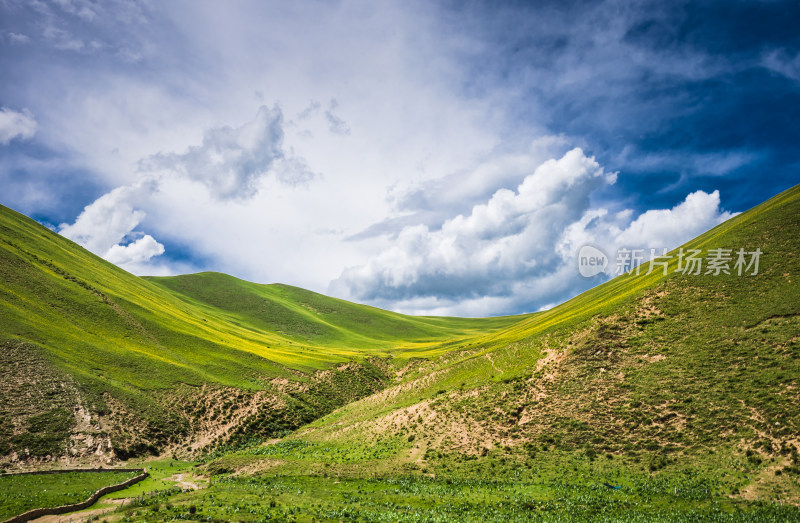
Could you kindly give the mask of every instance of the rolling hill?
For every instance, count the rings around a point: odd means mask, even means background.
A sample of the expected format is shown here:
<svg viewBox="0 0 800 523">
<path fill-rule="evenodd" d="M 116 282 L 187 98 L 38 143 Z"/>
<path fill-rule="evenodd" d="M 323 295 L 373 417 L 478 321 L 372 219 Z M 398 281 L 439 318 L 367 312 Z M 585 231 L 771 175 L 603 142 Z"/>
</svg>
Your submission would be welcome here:
<svg viewBox="0 0 800 523">
<path fill-rule="evenodd" d="M 410 521 L 604 520 L 655 521 L 786 521 L 800 518 L 800 293 L 800 185 L 720 225 L 671 252 L 666 268 L 648 264 L 596 287 L 548 311 L 517 317 L 474 319 L 409 317 L 325 297 L 286 285 L 258 285 L 213 272 L 166 278 L 136 278 L 7 208 L 0 213 L 0 334 L 4 358 L 0 403 L 0 452 L 9 460 L 96 452 L 126 458 L 149 453 L 200 458 L 206 490 L 158 496 L 124 513 L 131 520 L 212 518 L 327 520 Z M 685 254 L 697 250 L 706 262 L 700 271 L 686 270 Z M 715 256 L 725 262 L 719 271 L 710 262 Z M 744 266 L 736 266 L 739 249 L 746 257 Z"/>
<path fill-rule="evenodd" d="M 672 251 L 666 276 L 661 267 L 651 272 L 648 265 L 595 288 L 548 311 L 531 315 L 504 329 L 470 340 L 443 356 L 409 364 L 390 387 L 345 406 L 305 426 L 275 445 L 248 449 L 216 458 L 207 464 L 207 471 L 242 470 L 270 475 L 312 478 L 334 474 L 340 478 L 352 478 L 352 490 L 363 489 L 357 478 L 430 477 L 456 505 L 464 482 L 501 482 L 488 490 L 503 494 L 494 501 L 516 499 L 518 484 L 540 489 L 536 503 L 552 502 L 556 490 L 564 496 L 559 510 L 573 510 L 579 491 L 591 502 L 602 482 L 625 485 L 647 509 L 663 514 L 671 504 L 697 507 L 693 500 L 705 499 L 704 519 L 723 506 L 732 511 L 731 499 L 800 503 L 800 260 L 800 187 L 796 187 L 686 243 L 681 249 L 761 251 L 759 266 L 738 273 L 731 259 L 728 274 L 679 272 L 679 250 Z M 432 498 L 418 497 L 430 517 L 441 513 Z M 762 520 L 783 521 L 800 517 L 794 513 Z M 563 520 L 577 520 L 586 514 L 576 512 Z M 569 479 L 572 490 L 555 489 Z M 371 514 L 365 500 L 360 508 Z"/>
<path fill-rule="evenodd" d="M 289 286 L 251 284 L 226 275 L 207 273 L 167 278 L 138 278 L 108 263 L 39 224 L 7 208 L 0 208 L 0 342 L 4 355 L 0 393 L 0 455 L 14 454 L 15 458 L 95 454 L 122 457 L 159 452 L 188 444 L 194 449 L 237 433 L 260 438 L 293 428 L 359 396 L 380 389 L 389 380 L 383 358 L 432 356 L 444 350 L 443 344 L 468 339 L 511 324 L 516 318 L 469 320 L 453 318 L 415 318 L 337 300 Z M 218 402 L 226 405 L 224 412 L 210 407 Z"/>
</svg>

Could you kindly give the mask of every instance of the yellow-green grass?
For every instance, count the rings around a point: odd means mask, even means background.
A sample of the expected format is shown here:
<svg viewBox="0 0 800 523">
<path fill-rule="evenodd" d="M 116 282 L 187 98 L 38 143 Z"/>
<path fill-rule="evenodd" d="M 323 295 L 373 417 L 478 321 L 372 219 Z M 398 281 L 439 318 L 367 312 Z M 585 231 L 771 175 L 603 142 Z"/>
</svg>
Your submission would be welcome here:
<svg viewBox="0 0 800 523">
<path fill-rule="evenodd" d="M 253 284 L 215 273 L 149 280 L 132 276 L 15 212 L 3 208 L 0 214 L 0 250 L 2 278 L 0 282 L 0 336 L 7 340 L 19 340 L 45 347 L 62 364 L 77 374 L 86 374 L 113 385 L 149 388 L 169 387 L 177 382 L 200 383 L 209 381 L 245 387 L 252 386 L 251 377 L 287 375 L 283 367 L 311 370 L 371 355 L 385 355 L 401 351 L 425 350 L 443 339 L 469 337 L 507 324 L 514 319 L 467 320 L 434 318 L 414 318 L 340 301 L 291 287 Z M 195 298 L 201 288 L 208 291 Z"/>
<path fill-rule="evenodd" d="M 226 312 L 229 322 L 256 332 L 273 332 L 285 337 L 292 343 L 308 350 L 329 349 L 349 350 L 348 357 L 357 357 L 364 354 L 384 356 L 389 355 L 405 358 L 431 353 L 431 348 L 439 348 L 443 340 L 456 340 L 474 337 L 519 321 L 520 317 L 476 318 L 418 317 L 402 315 L 368 306 L 335 299 L 292 286 L 280 284 L 265 285 L 248 282 L 220 273 L 202 273 L 172 277 L 152 277 L 147 279 L 182 297 L 193 306 Z"/>
<path fill-rule="evenodd" d="M 658 431 L 638 425 L 657 417 L 654 412 L 678 400 L 677 415 L 697 419 L 682 446 L 705 446 L 717 426 L 729 443 L 745 436 L 745 448 L 770 437 L 777 449 L 800 431 L 800 412 L 796 408 L 800 373 L 800 261 L 800 187 L 796 187 L 720 225 L 684 245 L 682 249 L 728 249 L 762 250 L 758 274 L 686 275 L 677 271 L 677 249 L 673 251 L 666 276 L 660 268 L 650 273 L 647 263 L 636 273 L 622 275 L 545 312 L 536 313 L 504 329 L 455 344 L 453 352 L 409 371 L 388 395 L 364 398 L 313 422 L 293 436 L 314 441 L 357 441 L 377 435 L 370 427 L 383 417 L 422 402 L 434 402 L 446 418 L 458 412 L 485 423 L 489 432 L 498 428 L 487 419 L 502 418 L 507 430 L 518 422 L 509 411 L 540 408 L 526 396 L 543 374 L 536 369 L 545 354 L 563 353 L 568 362 L 565 373 L 549 386 L 558 399 L 571 398 L 569 406 L 581 412 L 562 412 L 562 419 L 546 418 L 555 425 L 546 430 L 573 441 L 597 439 L 597 446 L 620 450 L 610 439 L 642 446 Z M 586 425 L 593 408 L 599 415 L 628 424 L 624 435 L 601 435 L 604 430 L 620 431 L 620 427 Z M 402 434 L 423 434 L 432 427 L 410 421 Z M 652 318 L 640 315 L 647 305 L 659 311 Z M 533 436 L 519 429 L 520 443 Z M 656 354 L 654 365 L 641 364 Z"/>
<path fill-rule="evenodd" d="M 533 514 L 555 521 L 591 520 L 672 521 L 796 521 L 800 515 L 790 504 L 800 502 L 800 458 L 797 439 L 800 427 L 800 267 L 800 187 L 796 187 L 686 243 L 682 248 L 763 250 L 758 275 L 687 275 L 677 272 L 676 248 L 666 275 L 642 265 L 638 273 L 620 276 L 548 311 L 522 317 L 479 320 L 411 318 L 327 298 L 288 286 L 252 284 L 214 273 L 136 281 L 153 296 L 168 296 L 170 307 L 185 311 L 200 326 L 204 339 L 217 347 L 216 337 L 239 340 L 267 336 L 301 371 L 368 355 L 392 355 L 403 374 L 388 390 L 347 405 L 307 425 L 276 444 L 215 453 L 197 470 L 213 475 L 208 491 L 153 496 L 124 511 L 131 520 L 213 517 L 258 520 L 266 516 L 332 520 L 360 517 L 372 520 L 526 520 Z M 173 318 L 166 334 L 147 326 L 166 339 L 181 328 Z M 150 312 L 125 305 L 141 322 Z M 455 444 L 452 427 L 467 435 Z M 624 487 L 617 493 L 602 482 Z M 455 510 L 442 510 L 444 499 Z M 543 355 L 558 356 L 543 364 Z"/>
<path fill-rule="evenodd" d="M 258 501 L 240 506 L 257 514 L 299 514 L 320 519 L 352 516 L 355 508 L 363 518 L 379 520 L 377 505 L 392 512 L 388 519 L 493 520 L 544 520 L 719 521 L 792 521 L 800 519 L 800 409 L 800 204 L 800 187 L 796 187 L 688 242 L 683 249 L 762 250 L 758 274 L 679 274 L 676 249 L 666 275 L 643 266 L 639 272 L 621 276 L 548 311 L 537 313 L 494 333 L 452 343 L 451 351 L 429 361 L 412 360 L 402 378 L 387 390 L 344 406 L 309 424 L 274 445 L 253 447 L 211 459 L 203 470 L 224 476 L 228 471 L 256 471 L 212 484 L 211 495 L 229 502 L 211 507 L 199 493 L 173 499 L 175 506 L 206 503 L 202 510 L 224 511 L 259 482 L 275 493 L 277 508 Z M 389 500 L 374 488 L 397 496 L 396 482 L 426 483 Z M 346 490 L 319 504 L 305 491 Z M 466 503 L 450 514 L 439 512 L 440 500 Z M 288 489 L 272 486 L 284 481 L 300 487 L 296 496 L 287 496 Z M 603 483 L 623 486 L 622 503 Z M 417 492 L 429 488 L 439 491 L 424 502 Z M 478 482 L 464 493 L 458 485 Z"/>
<path fill-rule="evenodd" d="M 57 363 L 75 374 L 123 388 L 166 388 L 178 382 L 197 384 L 208 382 L 252 388 L 254 377 L 293 376 L 286 369 L 309 371 L 368 356 L 426 352 L 443 340 L 469 338 L 512 323 L 515 319 L 466 320 L 439 318 L 414 318 L 337 300 L 289 286 L 251 284 L 229 276 L 209 273 L 171 278 L 138 278 L 112 265 L 18 213 L 2 207 L 0 219 L 0 341 L 23 341 L 45 348 Z"/>
<path fill-rule="evenodd" d="M 81 502 L 87 499 L 100 488 L 121 483 L 137 475 L 137 472 L 69 472 L 63 473 L 37 474 L 33 475 L 23 474 L 0 476 L 0 520 L 5 520 L 33 509 L 56 507 Z"/>
<path fill-rule="evenodd" d="M 118 401 L 124 412 L 116 418 L 113 440 L 131 423 L 148 425 L 147 443 L 134 444 L 139 435 L 133 432 L 119 455 L 160 451 L 168 440 L 185 437 L 191 421 L 174 400 L 191 401 L 193 387 L 241 389 L 251 393 L 265 389 L 275 393 L 269 382 L 277 378 L 307 382 L 315 372 L 349 362 L 364 362 L 367 358 L 429 356 L 447 350 L 448 344 L 478 336 L 514 323 L 520 318 L 461 319 L 457 318 L 416 318 L 342 301 L 286 285 L 258 285 L 213 272 L 169 278 L 142 278 L 129 274 L 19 213 L 0 207 L 0 347 L 18 367 L 0 367 L 2 380 L 16 380 L 18 385 L 0 388 L 0 456 L 15 451 L 38 457 L 63 453 L 71 424 L 57 423 L 58 430 L 33 430 L 41 417 L 64 419 L 75 406 L 54 392 L 63 386 L 75 392 L 74 400 L 96 415 L 107 416 Z M 352 393 L 317 387 L 301 397 L 291 398 L 280 392 L 289 411 L 304 413 L 296 420 L 258 421 L 263 430 L 281 430 L 340 405 Z M 17 386 L 40 388 L 43 374 L 52 393 L 20 394 Z M 171 399 L 178 388 L 184 391 Z"/>
</svg>

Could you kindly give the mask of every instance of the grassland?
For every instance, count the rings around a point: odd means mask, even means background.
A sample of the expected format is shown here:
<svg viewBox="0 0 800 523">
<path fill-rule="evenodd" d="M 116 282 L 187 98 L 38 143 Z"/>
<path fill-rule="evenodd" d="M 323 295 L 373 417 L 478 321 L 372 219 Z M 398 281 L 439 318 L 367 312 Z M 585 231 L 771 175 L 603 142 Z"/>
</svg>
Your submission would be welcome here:
<svg viewBox="0 0 800 523">
<path fill-rule="evenodd" d="M 800 389 L 800 264 L 796 257 L 800 227 L 800 189 L 795 188 L 689 242 L 682 248 L 762 250 L 758 274 L 687 275 L 677 271 L 677 249 L 667 271 L 623 275 L 549 311 L 536 314 L 505 329 L 455 345 L 452 351 L 436 359 L 408 362 L 390 387 L 343 407 L 299 429 L 281 442 L 292 452 L 257 447 L 210 458 L 205 470 L 212 475 L 245 470 L 244 477 L 277 478 L 313 478 L 313 482 L 383 480 L 499 482 L 498 493 L 507 491 L 518 480 L 502 483 L 511 476 L 545 491 L 539 501 L 553 500 L 556 491 L 541 486 L 564 483 L 590 497 L 581 505 L 592 516 L 636 520 L 797 520 L 800 501 Z M 597 486 L 607 482 L 629 489 L 638 484 L 660 484 L 674 496 L 631 498 L 636 502 L 617 514 L 608 492 Z M 688 478 L 707 485 L 708 498 L 685 501 L 679 494 Z M 432 520 L 462 518 L 458 514 L 445 517 L 429 506 L 407 511 Z M 575 518 L 567 501 L 552 516 L 566 521 Z M 308 497 L 288 503 L 295 507 L 313 502 Z M 477 509 L 467 519 L 487 518 Z M 371 496 L 360 496 L 365 513 Z M 612 512 L 605 515 L 588 510 L 597 501 L 597 510 Z M 469 503 L 483 504 L 480 497 L 468 497 Z"/>
<path fill-rule="evenodd" d="M 441 341 L 474 336 L 510 324 L 514 319 L 471 320 L 439 318 L 414 318 L 330 298 L 288 286 L 251 284 L 225 275 L 208 273 L 172 278 L 138 278 L 123 271 L 25 217 L 4 207 L 0 213 L 0 256 L 2 275 L 1 333 L 5 342 L 28 342 L 45 348 L 61 366 L 90 379 L 102 370 L 104 381 L 153 390 L 173 385 L 177 381 L 199 384 L 210 381 L 247 388 L 253 376 L 294 375 L 288 370 L 311 371 L 369 356 L 421 352 Z M 87 357 L 95 364 L 94 369 L 85 369 Z"/>
<path fill-rule="evenodd" d="M 446 351 L 445 343 L 472 338 L 511 324 L 516 318 L 469 320 L 454 318 L 416 318 L 337 300 L 289 286 L 253 284 L 217 273 L 146 279 L 130 275 L 35 222 L 7 208 L 0 208 L 0 346 L 6 356 L 0 374 L 0 454 L 25 459 L 50 459 L 69 454 L 127 457 L 164 452 L 190 452 L 220 440 L 267 437 L 295 428 L 354 399 L 354 394 L 369 394 L 385 386 L 389 375 L 375 366 L 376 358 L 429 357 Z M 270 413 L 254 413 L 248 404 L 271 405 Z"/>
<path fill-rule="evenodd" d="M 344 438 L 344 425 L 353 433 L 399 409 L 414 415 L 395 418 L 424 418 L 416 427 L 428 435 L 436 432 L 435 426 L 462 414 L 477 425 L 470 430 L 491 429 L 490 449 L 500 443 L 527 439 L 522 434 L 536 427 L 541 436 L 565 440 L 585 438 L 605 451 L 620 451 L 623 439 L 645 445 L 644 437 L 661 433 L 674 444 L 680 430 L 685 447 L 693 445 L 695 436 L 718 441 L 720 437 L 768 440 L 777 449 L 789 446 L 800 430 L 800 412 L 790 406 L 799 399 L 797 389 L 800 370 L 800 265 L 796 257 L 800 227 L 800 190 L 795 188 L 725 223 L 687 244 L 684 249 L 742 248 L 763 250 L 758 275 L 686 275 L 677 271 L 676 250 L 666 277 L 660 270 L 647 275 L 647 264 L 636 274 L 623 275 L 546 312 L 536 314 L 504 330 L 471 340 L 443 357 L 409 369 L 401 381 L 380 394 L 352 404 L 305 428 L 298 437 Z M 411 423 L 392 422 L 392 431 L 409 431 Z"/>
<path fill-rule="evenodd" d="M 47 431 L 37 432 L 41 415 L 60 420 L 69 405 L 104 401 L 111 419 L 149 422 L 106 433 L 123 453 L 137 445 L 136 437 L 162 430 L 167 438 L 145 437 L 155 452 L 198 457 L 201 462 L 181 470 L 203 480 L 204 489 L 184 493 L 169 487 L 166 479 L 138 502 L 117 511 L 109 520 L 466 521 L 793 521 L 800 520 L 800 266 L 800 187 L 796 187 L 688 242 L 682 249 L 762 251 L 758 273 L 688 274 L 678 271 L 678 250 L 672 252 L 666 273 L 646 265 L 549 310 L 522 317 L 475 320 L 448 318 L 412 318 L 336 300 L 288 286 L 251 284 L 215 272 L 169 278 L 134 278 L 89 257 L 98 273 L 108 270 L 113 276 L 73 276 L 106 297 L 87 291 L 108 310 L 104 328 L 123 343 L 110 358 L 78 362 L 79 348 L 67 358 L 34 326 L 42 289 L 5 287 L 31 302 L 25 318 L 5 316 L 6 353 L 22 382 L 37 384 L 25 394 L 48 408 L 6 418 L 25 422 L 4 430 L 7 449 L 25 445 L 52 451 L 59 440 Z M 20 245 L 42 246 L 35 237 L 4 247 L 8 259 L 47 273 L 46 254 L 23 257 Z M 55 328 L 54 345 L 73 328 L 92 330 L 77 306 Z M 140 372 L 154 367 L 154 383 L 128 382 L 133 358 L 142 358 Z M 124 332 L 112 302 L 143 327 Z M 85 252 L 55 237 L 53 241 L 73 257 Z M 55 267 L 65 272 L 76 261 L 65 258 Z M 75 283 L 56 270 L 45 277 Z M 79 284 L 67 305 L 88 290 Z M 44 238 L 50 234 L 19 218 Z M 0 394 L 13 399 L 13 392 L 0 386 Z M 124 277 L 138 285 L 133 296 Z M 96 382 L 105 393 L 91 395 Z M 217 445 L 203 444 L 212 435 Z"/>
<path fill-rule="evenodd" d="M 102 487 L 121 483 L 137 475 L 135 472 L 72 472 L 34 475 L 16 475 L 0 476 L 0 520 L 5 520 L 15 515 L 37 508 L 54 507 L 81 502 L 85 500 Z"/>
<path fill-rule="evenodd" d="M 161 491 L 117 512 L 108 521 L 331 521 L 393 522 L 450 521 L 478 522 L 533 521 L 558 522 L 587 521 L 675 522 L 711 521 L 716 522 L 783 522 L 800 520 L 797 508 L 773 503 L 750 503 L 734 502 L 709 490 L 719 485 L 714 479 L 682 476 L 668 479 L 645 476 L 632 477 L 618 489 L 607 487 L 604 483 L 576 484 L 560 479 L 544 479 L 527 480 L 512 476 L 502 479 L 438 479 L 414 477 L 335 479 L 309 476 L 230 476 L 215 478 L 207 488 L 193 492 Z"/>
<path fill-rule="evenodd" d="M 243 326 L 254 332 L 270 332 L 285 336 L 289 343 L 296 344 L 306 353 L 322 347 L 327 359 L 332 349 L 349 351 L 342 353 L 348 358 L 361 358 L 365 355 L 389 355 L 403 359 L 414 357 L 432 357 L 443 353 L 442 341 L 470 338 L 509 325 L 522 318 L 506 317 L 474 319 L 405 316 L 375 308 L 334 299 L 299 288 L 281 284 L 267 285 L 254 284 L 221 273 L 203 273 L 176 277 L 146 278 L 179 296 L 193 306 L 228 314 L 227 323 Z"/>
</svg>

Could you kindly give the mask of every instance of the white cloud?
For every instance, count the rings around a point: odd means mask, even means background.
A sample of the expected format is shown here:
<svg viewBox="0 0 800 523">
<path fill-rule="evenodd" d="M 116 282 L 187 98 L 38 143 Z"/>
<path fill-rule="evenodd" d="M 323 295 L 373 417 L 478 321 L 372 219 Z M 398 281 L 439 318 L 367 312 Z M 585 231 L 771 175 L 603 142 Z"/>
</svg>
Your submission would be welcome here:
<svg viewBox="0 0 800 523">
<path fill-rule="evenodd" d="M 137 271 L 146 266 L 151 259 L 164 253 L 164 246 L 158 242 L 150 235 L 134 231 L 146 217 L 145 212 L 135 207 L 135 202 L 143 197 L 153 186 L 153 182 L 149 181 L 133 186 L 125 186 L 117 188 L 102 196 L 86 207 L 73 224 L 61 224 L 58 229 L 59 233 L 109 261 L 127 270 Z M 133 236 L 142 236 L 126 245 L 125 240 Z"/>
<path fill-rule="evenodd" d="M 685 200 L 671 209 L 657 210 L 649 210 L 639 216 L 624 230 L 619 233 L 615 239 L 616 245 L 631 248 L 673 248 L 683 243 L 734 216 L 732 212 L 720 211 L 720 193 L 716 190 L 709 194 L 702 191 L 697 191 L 688 195 Z"/>
<path fill-rule="evenodd" d="M 642 261 L 649 260 L 653 248 L 656 255 L 661 255 L 664 249 L 671 250 L 738 214 L 729 212 L 720 208 L 720 199 L 718 190 L 708 194 L 701 190 L 687 195 L 685 200 L 669 209 L 655 209 L 649 210 L 632 219 L 633 213 L 628 209 L 612 214 L 605 208 L 587 210 L 582 218 L 566 228 L 556 249 L 566 263 L 573 263 L 580 248 L 584 245 L 591 245 L 599 248 L 609 256 L 611 262 L 605 270 L 607 276 L 617 275 L 616 254 L 620 249 L 641 250 Z"/>
<path fill-rule="evenodd" d="M 392 184 L 387 193 L 387 201 L 393 212 L 385 219 L 352 236 L 351 240 L 360 240 L 383 235 L 395 235 L 407 225 L 423 224 L 431 228 L 440 228 L 444 222 L 459 214 L 469 213 L 474 206 L 484 202 L 501 187 L 513 187 L 519 185 L 531 172 L 548 159 L 563 155 L 568 149 L 569 140 L 562 136 L 542 136 L 518 147 L 493 150 L 468 168 L 449 173 L 444 176 L 416 181 L 403 181 Z"/>
<path fill-rule="evenodd" d="M 558 160 L 552 159 L 543 163 L 514 190 L 500 189 L 484 204 L 475 206 L 469 215 L 459 215 L 448 220 L 436 231 L 422 225 L 406 225 L 389 247 L 365 264 L 347 269 L 330 286 L 333 294 L 411 313 L 479 316 L 524 310 L 535 311 L 559 302 L 597 283 L 580 276 L 575 260 L 579 248 L 586 244 L 597 245 L 610 254 L 620 247 L 633 248 L 673 248 L 734 215 L 720 209 L 719 193 L 694 192 L 672 209 L 648 210 L 634 219 L 630 209 L 614 212 L 591 206 L 591 195 L 599 189 L 615 182 L 616 173 L 608 174 L 591 158 L 574 148 Z M 609 275 L 616 269 L 612 263 L 606 271 Z"/>
<path fill-rule="evenodd" d="M 650 9 L 627 7 L 622 18 L 596 20 L 602 9 L 581 17 L 525 16 L 503 28 L 515 11 L 479 8 L 448 11 L 440 4 L 421 1 L 263 2 L 244 0 L 234 9 L 209 1 L 99 3 L 81 0 L 21 4 L 19 11 L 42 11 L 27 24 L 12 27 L 33 37 L 19 52 L 39 49 L 40 60 L 21 59 L 14 70 L 14 104 L 31 108 L 40 120 L 36 138 L 42 148 L 59 152 L 65 166 L 54 176 L 86 177 L 88 187 L 117 188 L 94 202 L 70 202 L 71 220 L 76 205 L 86 209 L 61 232 L 138 274 L 179 272 L 185 268 L 169 256 L 172 244 L 197 263 L 255 281 L 289 283 L 324 292 L 329 287 L 346 296 L 364 296 L 381 306 L 415 312 L 481 314 L 533 310 L 581 289 L 565 259 L 571 237 L 602 238 L 602 228 L 629 229 L 635 216 L 600 210 L 591 197 L 614 180 L 581 152 L 563 155 L 576 144 L 601 152 L 604 146 L 567 136 L 551 136 L 545 125 L 570 107 L 577 125 L 558 127 L 568 133 L 589 119 L 613 135 L 633 121 L 659 123 L 650 106 L 612 107 L 603 99 L 633 99 L 639 77 L 703 79 L 714 73 L 706 58 L 679 60 L 668 52 L 645 52 L 626 42 L 627 30 L 651 16 Z M 749 153 L 727 155 L 697 157 L 692 168 L 707 174 L 725 174 L 750 160 Z M 656 170 L 665 160 L 634 150 L 627 166 L 639 161 Z M 512 54 L 501 42 L 515 41 L 534 39 L 529 50 Z M 681 167 L 684 156 L 675 154 L 668 167 Z M 53 47 L 81 51 L 55 54 Z"/>
<path fill-rule="evenodd" d="M 86 207 L 73 224 L 60 224 L 59 233 L 91 251 L 102 256 L 113 246 L 120 242 L 139 225 L 146 215 L 143 211 L 135 209 L 131 202 L 137 191 L 136 187 L 125 186 L 117 188 L 102 196 Z"/>
<path fill-rule="evenodd" d="M 152 156 L 139 163 L 142 171 L 168 171 L 170 175 L 185 176 L 205 184 L 214 195 L 220 198 L 241 197 L 251 196 L 256 192 L 258 179 L 277 167 L 277 176 L 280 181 L 290 185 L 301 184 L 310 180 L 314 175 L 301 158 L 286 155 L 282 149 L 283 135 L 283 118 L 281 110 L 277 107 L 272 109 L 262 106 L 258 111 L 255 119 L 237 128 L 226 127 L 212 128 L 204 134 L 202 145 L 189 147 L 185 153 L 160 153 Z"/>
<path fill-rule="evenodd" d="M 617 175 L 605 173 L 593 158 L 588 157 L 579 149 L 573 149 L 558 160 L 552 159 L 543 163 L 519 185 L 516 191 L 501 188 L 484 204 L 476 205 L 469 215 L 458 215 L 448 220 L 436 231 L 424 225 L 406 226 L 389 247 L 364 265 L 347 269 L 329 288 L 334 294 L 377 303 L 395 302 L 403 310 L 413 307 L 413 312 L 431 312 L 416 307 L 424 306 L 441 311 L 443 302 L 450 312 L 471 312 L 499 301 L 510 301 L 520 283 L 538 280 L 542 285 L 552 286 L 558 283 L 547 279 L 562 262 L 554 250 L 562 232 L 568 225 L 580 219 L 590 203 L 589 195 L 599 187 L 614 183 Z"/>
<path fill-rule="evenodd" d="M 231 245 L 229 250 L 221 253 L 217 250 L 226 239 L 235 238 L 234 229 L 249 230 L 261 224 L 252 222 L 254 217 L 264 212 L 259 207 L 267 197 L 286 195 L 265 182 L 271 179 L 279 188 L 303 190 L 307 181 L 317 177 L 301 158 L 282 149 L 283 123 L 281 110 L 261 107 L 254 119 L 238 127 L 221 127 L 209 129 L 203 136 L 201 145 L 190 146 L 185 153 L 160 153 L 144 159 L 139 166 L 144 173 L 137 182 L 119 187 L 100 197 L 86 207 L 73 224 L 61 224 L 59 232 L 109 261 L 138 274 L 157 274 L 175 272 L 161 262 L 150 263 L 150 259 L 164 254 L 165 248 L 150 235 L 137 230 L 149 213 L 169 219 L 152 221 L 146 226 L 156 228 L 159 235 L 167 235 L 182 243 L 196 234 L 195 249 L 222 260 L 229 256 L 235 259 L 248 250 L 246 245 Z M 235 228 L 231 216 L 246 208 L 246 217 Z M 213 218 L 215 214 L 225 216 L 222 221 L 226 228 L 220 231 Z M 259 258 L 247 257 L 255 266 Z M 180 213 L 172 214 L 173 209 L 181 209 Z M 247 200 L 258 202 L 252 207 Z M 266 195 L 256 198 L 262 190 Z M 195 212 L 203 207 L 204 213 Z"/>
<path fill-rule="evenodd" d="M 26 109 L 19 112 L 3 106 L 0 110 L 0 144 L 8 144 L 13 138 L 28 139 L 33 137 L 37 129 L 37 123 L 30 111 Z"/>
<path fill-rule="evenodd" d="M 155 256 L 158 256 L 164 253 L 164 246 L 158 242 L 150 235 L 146 235 L 127 245 L 114 245 L 105 253 L 105 258 L 109 261 L 124 268 L 129 265 L 134 264 L 141 264 L 147 262 Z"/>
</svg>

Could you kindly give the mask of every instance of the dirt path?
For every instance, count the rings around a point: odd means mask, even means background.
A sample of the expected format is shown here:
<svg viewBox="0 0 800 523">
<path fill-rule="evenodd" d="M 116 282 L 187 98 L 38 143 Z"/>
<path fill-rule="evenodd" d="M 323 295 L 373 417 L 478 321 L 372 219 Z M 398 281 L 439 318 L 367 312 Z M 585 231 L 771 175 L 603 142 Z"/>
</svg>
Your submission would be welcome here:
<svg viewBox="0 0 800 523">
<path fill-rule="evenodd" d="M 180 473 L 169 477 L 165 478 L 165 480 L 175 482 L 179 487 L 183 489 L 198 490 L 204 487 L 199 484 L 185 479 L 185 474 Z"/>
<path fill-rule="evenodd" d="M 47 515 L 30 521 L 36 523 L 78 523 L 89 520 L 92 516 L 103 516 L 112 512 L 120 505 L 129 503 L 132 498 L 120 498 L 118 499 L 105 499 L 98 502 L 106 505 L 111 504 L 116 506 L 107 506 L 100 508 L 92 509 L 79 512 L 74 512 L 61 515 Z M 175 482 L 180 489 L 198 490 L 204 487 L 201 484 L 187 480 L 185 474 L 179 473 L 164 479 Z"/>
<path fill-rule="evenodd" d="M 60 515 L 47 515 L 29 521 L 35 523 L 78 523 L 82 521 L 86 521 L 93 516 L 102 516 L 115 510 L 117 507 L 104 507 L 80 512 L 76 512 Z M 120 499 L 110 499 L 102 501 L 99 503 L 119 505 L 129 502 L 130 498 L 122 498 Z"/>
<path fill-rule="evenodd" d="M 493 368 L 498 374 L 502 374 L 504 372 L 496 366 L 494 361 L 490 353 L 486 353 L 485 356 L 488 360 Z"/>
</svg>

